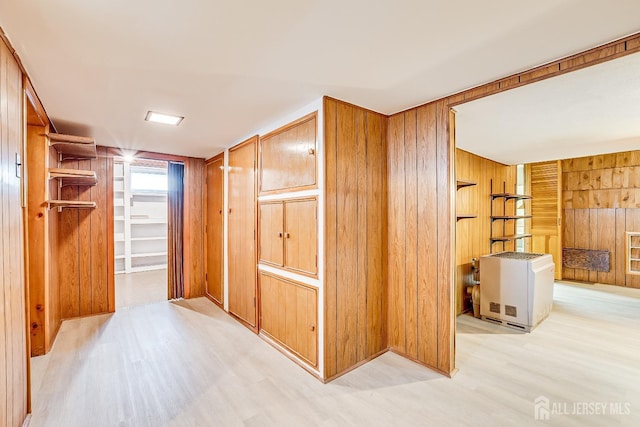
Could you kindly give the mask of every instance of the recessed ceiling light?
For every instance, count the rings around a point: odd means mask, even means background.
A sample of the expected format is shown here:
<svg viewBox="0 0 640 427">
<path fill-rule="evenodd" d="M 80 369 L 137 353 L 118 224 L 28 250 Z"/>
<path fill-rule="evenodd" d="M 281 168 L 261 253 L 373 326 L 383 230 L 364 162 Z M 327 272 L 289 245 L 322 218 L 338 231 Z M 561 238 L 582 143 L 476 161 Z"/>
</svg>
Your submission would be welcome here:
<svg viewBox="0 0 640 427">
<path fill-rule="evenodd" d="M 177 126 L 178 126 L 185 117 L 180 116 L 170 115 L 156 112 L 152 111 L 148 111 L 148 112 L 145 118 L 146 122 L 147 121 Z"/>
</svg>

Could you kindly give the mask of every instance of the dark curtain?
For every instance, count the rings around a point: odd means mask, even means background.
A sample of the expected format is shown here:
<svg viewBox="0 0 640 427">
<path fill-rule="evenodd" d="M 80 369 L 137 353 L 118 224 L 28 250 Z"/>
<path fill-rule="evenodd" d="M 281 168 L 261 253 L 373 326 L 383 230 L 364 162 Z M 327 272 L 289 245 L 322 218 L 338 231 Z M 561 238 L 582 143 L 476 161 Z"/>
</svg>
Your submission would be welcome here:
<svg viewBox="0 0 640 427">
<path fill-rule="evenodd" d="M 184 191 L 184 163 L 169 162 L 168 167 L 168 286 L 169 288 L 168 293 L 169 299 L 184 298 L 184 293 L 183 244 Z"/>
</svg>

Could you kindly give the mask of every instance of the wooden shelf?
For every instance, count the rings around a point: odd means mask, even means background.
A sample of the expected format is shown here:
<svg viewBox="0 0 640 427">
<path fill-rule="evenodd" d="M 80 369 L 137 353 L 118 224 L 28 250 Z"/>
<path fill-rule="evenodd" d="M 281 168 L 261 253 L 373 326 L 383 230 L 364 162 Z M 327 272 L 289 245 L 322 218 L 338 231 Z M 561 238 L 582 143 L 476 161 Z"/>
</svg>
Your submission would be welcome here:
<svg viewBox="0 0 640 427">
<path fill-rule="evenodd" d="M 492 200 L 498 198 L 503 198 L 508 200 L 512 199 L 519 200 L 527 200 L 532 198 L 532 196 L 528 195 L 519 194 L 511 193 L 493 193 L 495 194 L 491 194 L 491 196 Z"/>
<path fill-rule="evenodd" d="M 457 214 L 456 216 L 456 220 L 458 221 L 462 219 L 468 219 L 477 218 L 477 215 L 469 214 Z"/>
<path fill-rule="evenodd" d="M 51 133 L 47 135 L 51 146 L 55 148 L 63 157 L 63 159 L 92 159 L 97 158 L 97 153 L 95 141 L 91 138 Z"/>
<path fill-rule="evenodd" d="M 96 202 L 90 201 L 84 201 L 62 200 L 48 200 L 49 209 L 56 208 L 96 208 Z"/>
<path fill-rule="evenodd" d="M 167 236 L 158 236 L 156 237 L 144 237 L 130 238 L 131 241 L 149 241 L 162 240 L 166 240 L 167 238 Z"/>
<path fill-rule="evenodd" d="M 140 218 L 136 219 L 132 218 L 131 220 L 131 224 L 165 224 L 167 223 L 167 219 L 161 218 Z"/>
<path fill-rule="evenodd" d="M 58 179 L 62 186 L 80 185 L 81 186 L 93 186 L 97 184 L 96 171 L 70 169 L 54 168 L 49 168 L 49 179 Z"/>
<path fill-rule="evenodd" d="M 532 218 L 532 215 L 520 215 L 518 216 L 492 216 L 490 217 L 492 221 L 497 220 L 512 220 L 525 219 Z"/>
<path fill-rule="evenodd" d="M 505 242 L 517 240 L 525 238 L 532 237 L 532 235 L 530 234 L 520 234 L 518 235 L 512 235 L 495 237 L 491 237 L 491 239 L 492 243 L 499 242 Z"/>
<path fill-rule="evenodd" d="M 457 188 L 458 190 L 465 187 L 474 186 L 478 184 L 474 181 L 464 180 L 457 180 Z"/>
<path fill-rule="evenodd" d="M 151 257 L 166 256 L 167 254 L 167 252 L 155 252 L 153 253 L 143 253 L 131 254 L 131 258 L 140 258 Z"/>
</svg>

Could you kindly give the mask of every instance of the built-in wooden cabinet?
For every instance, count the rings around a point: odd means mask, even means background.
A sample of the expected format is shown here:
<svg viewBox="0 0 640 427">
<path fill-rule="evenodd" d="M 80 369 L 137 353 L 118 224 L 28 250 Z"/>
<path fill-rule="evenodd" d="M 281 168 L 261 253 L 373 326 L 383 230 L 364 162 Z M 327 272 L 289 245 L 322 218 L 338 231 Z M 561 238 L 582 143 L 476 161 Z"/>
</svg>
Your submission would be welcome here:
<svg viewBox="0 0 640 427">
<path fill-rule="evenodd" d="M 315 112 L 261 137 L 259 145 L 260 172 L 259 189 L 261 195 L 282 192 L 287 192 L 317 187 L 317 164 L 316 160 L 317 144 L 317 114 Z"/>
<path fill-rule="evenodd" d="M 317 290 L 313 287 L 290 280 L 277 277 L 268 273 L 260 272 L 261 329 L 262 332 L 292 352 L 313 367 L 317 366 L 318 359 L 317 306 Z"/>
<path fill-rule="evenodd" d="M 317 198 L 307 198 L 278 201 L 268 201 L 259 203 L 260 245 L 259 256 L 260 262 L 280 267 L 307 275 L 317 276 Z"/>
<path fill-rule="evenodd" d="M 224 161 L 223 155 L 218 155 L 206 163 L 206 220 L 205 224 L 206 240 L 206 273 L 205 277 L 206 287 L 205 291 L 207 296 L 219 304 L 223 304 L 223 201 Z"/>
<path fill-rule="evenodd" d="M 230 312 L 256 331 L 258 327 L 256 298 L 257 292 L 256 222 L 256 159 L 257 137 L 254 137 L 229 150 L 229 179 L 228 242 L 228 307 Z"/>
</svg>

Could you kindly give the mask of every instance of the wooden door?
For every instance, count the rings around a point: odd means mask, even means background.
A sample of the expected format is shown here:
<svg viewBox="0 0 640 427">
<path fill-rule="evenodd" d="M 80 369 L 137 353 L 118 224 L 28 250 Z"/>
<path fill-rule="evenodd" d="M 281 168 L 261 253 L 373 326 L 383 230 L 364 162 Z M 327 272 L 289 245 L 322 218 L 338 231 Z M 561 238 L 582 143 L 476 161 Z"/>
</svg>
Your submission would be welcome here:
<svg viewBox="0 0 640 427">
<path fill-rule="evenodd" d="M 223 155 L 219 155 L 206 164 L 206 189 L 207 193 L 206 206 L 206 279 L 206 295 L 221 305 L 223 303 L 223 183 L 224 175 L 223 171 L 224 161 Z"/>
<path fill-rule="evenodd" d="M 285 202 L 285 266 L 290 269 L 314 275 L 317 274 L 317 203 L 315 199 L 307 199 L 305 200 L 295 200 Z"/>
<path fill-rule="evenodd" d="M 229 201 L 228 230 L 228 285 L 229 311 L 255 329 L 257 325 L 256 306 L 256 281 L 256 179 L 255 168 L 257 136 L 231 149 L 229 153 Z"/>
<path fill-rule="evenodd" d="M 316 289 L 299 283 L 284 279 L 278 278 L 267 273 L 260 272 L 261 327 L 262 331 L 311 365 L 317 367 L 317 293 Z"/>
<path fill-rule="evenodd" d="M 555 266 L 555 279 L 559 281 L 562 277 L 562 243 L 561 239 L 562 209 L 561 199 L 562 195 L 561 176 L 561 162 L 557 161 L 530 164 L 531 202 L 531 212 L 532 216 L 531 223 L 532 244 L 531 251 L 538 253 L 547 253 L 552 255 Z"/>
<path fill-rule="evenodd" d="M 260 231 L 259 242 L 260 247 L 259 254 L 259 258 L 261 262 L 275 265 L 282 266 L 284 261 L 284 222 L 283 203 L 279 201 L 277 202 L 264 202 L 259 205 L 259 227 Z"/>
</svg>

